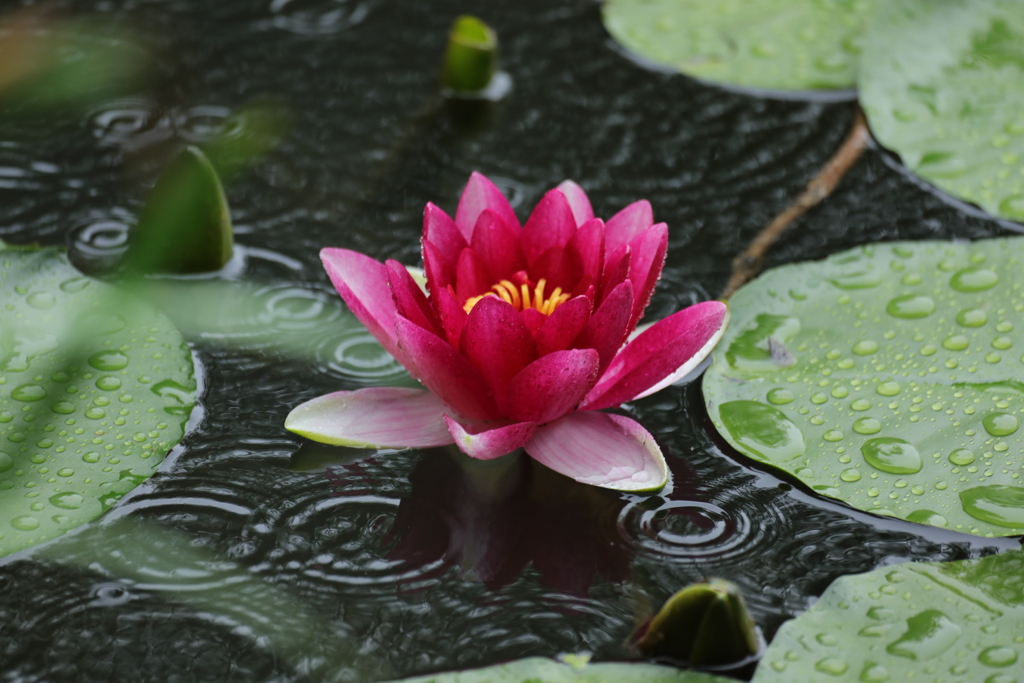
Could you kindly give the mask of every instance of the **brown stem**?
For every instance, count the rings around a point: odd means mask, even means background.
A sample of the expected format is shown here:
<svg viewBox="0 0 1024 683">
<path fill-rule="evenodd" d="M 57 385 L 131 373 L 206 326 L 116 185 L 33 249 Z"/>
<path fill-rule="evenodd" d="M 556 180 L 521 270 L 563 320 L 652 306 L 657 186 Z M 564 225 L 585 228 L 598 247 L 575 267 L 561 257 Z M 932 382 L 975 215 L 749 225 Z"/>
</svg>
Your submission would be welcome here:
<svg viewBox="0 0 1024 683">
<path fill-rule="evenodd" d="M 829 196 L 839 182 L 860 156 L 871 138 L 862 110 L 858 106 L 852 127 L 843 144 L 818 174 L 810 181 L 802 194 L 755 237 L 745 250 L 734 259 L 731 278 L 718 299 L 728 300 L 739 287 L 752 279 L 760 272 L 764 256 L 772 245 L 795 220 Z"/>
</svg>

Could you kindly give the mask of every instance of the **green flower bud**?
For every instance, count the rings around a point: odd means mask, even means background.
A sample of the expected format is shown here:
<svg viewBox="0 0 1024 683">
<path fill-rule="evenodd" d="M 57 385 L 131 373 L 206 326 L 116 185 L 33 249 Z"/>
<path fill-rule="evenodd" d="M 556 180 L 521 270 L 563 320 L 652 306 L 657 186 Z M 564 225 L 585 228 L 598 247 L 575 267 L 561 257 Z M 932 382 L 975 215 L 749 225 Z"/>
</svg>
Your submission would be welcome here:
<svg viewBox="0 0 1024 683">
<path fill-rule="evenodd" d="M 498 43 L 496 33 L 486 24 L 474 16 L 464 15 L 457 18 L 452 27 L 441 71 L 441 86 L 456 92 L 475 92 L 483 90 L 488 87 L 497 69 L 498 53 Z"/>
<path fill-rule="evenodd" d="M 687 587 L 670 597 L 660 611 L 634 634 L 633 645 L 645 655 L 667 657 L 682 661 L 694 666 L 715 666 L 737 663 L 756 655 L 760 649 L 760 641 L 754 621 L 749 614 L 739 589 L 727 580 L 711 579 Z"/>
</svg>

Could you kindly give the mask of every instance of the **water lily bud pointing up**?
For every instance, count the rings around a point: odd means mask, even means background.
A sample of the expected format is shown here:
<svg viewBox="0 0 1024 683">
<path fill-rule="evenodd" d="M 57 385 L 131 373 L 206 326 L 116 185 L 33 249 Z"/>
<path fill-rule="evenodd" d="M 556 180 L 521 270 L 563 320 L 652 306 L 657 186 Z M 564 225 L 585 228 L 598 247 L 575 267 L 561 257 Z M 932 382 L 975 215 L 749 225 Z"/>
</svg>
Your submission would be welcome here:
<svg viewBox="0 0 1024 683">
<path fill-rule="evenodd" d="M 203 152 L 198 147 L 188 146 L 172 161 L 159 178 L 130 237 L 127 258 L 128 268 L 137 273 L 194 273 L 220 270 L 231 257 L 233 246 L 233 233 L 227 202 L 217 173 Z"/>
<path fill-rule="evenodd" d="M 687 587 L 670 597 L 660 611 L 634 634 L 634 644 L 644 655 L 667 657 L 685 662 L 694 666 L 714 666 L 738 663 L 757 654 L 761 646 L 755 624 L 748 612 L 739 589 L 731 582 L 720 579 L 711 579 Z"/>
<path fill-rule="evenodd" d="M 462 15 L 455 20 L 450 33 L 441 72 L 441 86 L 456 92 L 474 92 L 481 91 L 488 87 L 497 69 L 498 53 L 498 43 L 496 34 L 490 27 L 478 18 L 468 15 Z"/>
</svg>

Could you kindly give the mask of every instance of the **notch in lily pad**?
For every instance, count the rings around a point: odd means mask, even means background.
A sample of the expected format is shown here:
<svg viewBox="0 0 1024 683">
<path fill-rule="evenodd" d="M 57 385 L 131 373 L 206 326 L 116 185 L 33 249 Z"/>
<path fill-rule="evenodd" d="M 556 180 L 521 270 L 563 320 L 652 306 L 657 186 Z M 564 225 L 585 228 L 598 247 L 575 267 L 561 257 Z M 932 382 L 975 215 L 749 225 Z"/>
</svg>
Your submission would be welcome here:
<svg viewBox="0 0 1024 683">
<path fill-rule="evenodd" d="M 756 624 L 750 615 L 738 587 L 727 580 L 713 578 L 706 581 L 690 585 L 671 596 L 655 616 L 639 628 L 632 638 L 634 647 L 646 656 L 667 658 L 699 667 L 743 666 L 759 656 L 763 645 Z"/>
<path fill-rule="evenodd" d="M 441 85 L 451 93 L 456 94 L 478 93 L 487 89 L 491 84 L 497 71 L 498 55 L 498 40 L 495 31 L 480 19 L 470 15 L 462 15 L 456 19 L 450 32 L 441 72 Z"/>
<path fill-rule="evenodd" d="M 228 206 L 220 178 L 207 157 L 198 147 L 190 146 L 182 150 L 160 176 L 130 237 L 126 261 L 128 271 L 135 274 L 156 273 L 189 274 L 221 270 L 230 258 L 233 250 L 233 233 Z"/>
</svg>

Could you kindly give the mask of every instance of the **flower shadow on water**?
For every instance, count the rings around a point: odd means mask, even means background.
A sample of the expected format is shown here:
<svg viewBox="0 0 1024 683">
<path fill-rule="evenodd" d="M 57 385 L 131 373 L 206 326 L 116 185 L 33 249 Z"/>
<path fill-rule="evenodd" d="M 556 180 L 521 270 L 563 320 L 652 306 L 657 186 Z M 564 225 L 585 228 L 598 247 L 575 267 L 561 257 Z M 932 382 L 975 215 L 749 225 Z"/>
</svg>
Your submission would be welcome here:
<svg viewBox="0 0 1024 683">
<path fill-rule="evenodd" d="M 617 533 L 616 522 L 624 503 L 620 495 L 575 482 L 537 463 L 520 451 L 495 461 L 478 461 L 446 448 L 427 452 L 411 474 L 412 494 L 401 503 L 390 534 L 398 541 L 390 556 L 415 564 L 428 563 L 442 559 L 445 564 L 460 567 L 466 576 L 494 590 L 513 582 L 531 563 L 543 585 L 556 591 L 584 597 L 598 576 L 615 583 L 629 579 L 631 561 Z"/>
<path fill-rule="evenodd" d="M 425 450 L 410 474 L 411 491 L 400 502 L 382 552 L 405 567 L 457 567 L 465 579 L 481 582 L 492 591 L 514 582 L 530 565 L 539 576 L 539 583 L 553 591 L 584 598 L 598 577 L 615 584 L 629 580 L 632 552 L 622 539 L 616 524 L 627 500 L 617 493 L 576 482 L 541 465 L 521 451 L 490 461 L 475 460 L 450 447 Z M 321 469 L 333 486 L 340 486 L 346 477 L 334 467 L 356 468 L 366 452 L 308 443 L 293 456 L 291 470 Z"/>
</svg>

